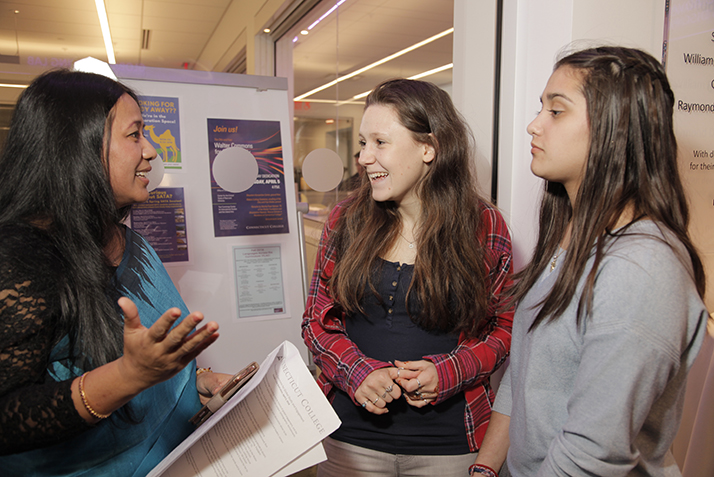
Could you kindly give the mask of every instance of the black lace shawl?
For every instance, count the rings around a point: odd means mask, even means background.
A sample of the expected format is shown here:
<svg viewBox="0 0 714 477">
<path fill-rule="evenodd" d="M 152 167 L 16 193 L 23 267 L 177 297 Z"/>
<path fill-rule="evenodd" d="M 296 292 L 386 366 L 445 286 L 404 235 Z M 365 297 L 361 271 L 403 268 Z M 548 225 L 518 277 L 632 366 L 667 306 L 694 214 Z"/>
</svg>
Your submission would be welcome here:
<svg viewBox="0 0 714 477">
<path fill-rule="evenodd" d="M 52 348 L 67 331 L 59 328 L 59 302 L 58 285 L 62 279 L 62 261 L 51 242 L 44 233 L 28 225 L 21 224 L 14 226 L 0 226 L 0 455 L 17 453 L 54 444 L 77 435 L 91 427 L 81 417 L 75 409 L 71 396 L 71 380 L 57 383 L 48 375 L 47 368 Z"/>
</svg>

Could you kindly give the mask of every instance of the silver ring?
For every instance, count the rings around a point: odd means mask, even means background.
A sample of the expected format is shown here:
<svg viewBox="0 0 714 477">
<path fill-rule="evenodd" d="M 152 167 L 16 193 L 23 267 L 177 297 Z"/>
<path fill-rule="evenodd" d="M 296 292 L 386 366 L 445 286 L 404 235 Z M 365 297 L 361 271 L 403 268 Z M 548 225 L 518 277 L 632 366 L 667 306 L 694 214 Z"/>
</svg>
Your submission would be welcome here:
<svg viewBox="0 0 714 477">
<path fill-rule="evenodd" d="M 382 397 L 380 398 L 385 399 L 388 393 L 388 392 L 385 391 L 385 393 L 380 396 Z"/>
<path fill-rule="evenodd" d="M 417 389 L 414 393 L 415 396 L 420 397 L 421 397 L 422 393 L 418 390 Z"/>
<path fill-rule="evenodd" d="M 416 378 L 414 379 L 416 379 L 418 384 L 418 388 L 421 388 L 422 386 L 422 384 L 420 382 L 418 377 Z"/>
<path fill-rule="evenodd" d="M 372 400 L 372 404 L 377 405 L 375 404 L 379 401 L 380 397 L 378 394 L 377 397 L 373 402 Z"/>
<path fill-rule="evenodd" d="M 402 368 L 398 368 L 397 374 L 397 378 L 401 377 L 400 376 L 400 372 Z"/>
<path fill-rule="evenodd" d="M 361 404 L 362 409 L 363 408 L 366 408 L 366 406 L 369 401 L 370 400 L 367 400 Z"/>
<path fill-rule="evenodd" d="M 425 401 L 423 402 L 428 404 L 427 400 L 425 399 L 427 398 L 422 398 L 422 400 Z"/>
<path fill-rule="evenodd" d="M 391 393 L 391 392 L 393 389 L 393 385 L 391 385 L 385 389 L 386 393 Z"/>
</svg>

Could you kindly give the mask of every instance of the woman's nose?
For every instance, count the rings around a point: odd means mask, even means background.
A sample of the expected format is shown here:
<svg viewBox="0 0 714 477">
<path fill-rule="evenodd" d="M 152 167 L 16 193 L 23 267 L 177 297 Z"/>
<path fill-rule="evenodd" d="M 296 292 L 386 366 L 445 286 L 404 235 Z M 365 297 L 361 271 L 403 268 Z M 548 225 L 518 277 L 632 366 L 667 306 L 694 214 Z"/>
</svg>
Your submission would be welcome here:
<svg viewBox="0 0 714 477">
<path fill-rule="evenodd" d="M 359 156 L 358 163 L 363 167 L 374 162 L 374 158 L 373 154 L 368 151 L 368 146 L 366 146 L 361 149 Z"/>
<path fill-rule="evenodd" d="M 152 144 L 148 140 L 148 139 L 144 137 L 144 143 L 142 147 L 142 158 L 150 161 L 158 157 L 158 153 Z"/>
<path fill-rule="evenodd" d="M 529 123 L 526 129 L 527 133 L 532 136 L 535 136 L 539 134 L 540 130 L 539 124 L 539 120 L 540 114 L 538 116 Z"/>
</svg>

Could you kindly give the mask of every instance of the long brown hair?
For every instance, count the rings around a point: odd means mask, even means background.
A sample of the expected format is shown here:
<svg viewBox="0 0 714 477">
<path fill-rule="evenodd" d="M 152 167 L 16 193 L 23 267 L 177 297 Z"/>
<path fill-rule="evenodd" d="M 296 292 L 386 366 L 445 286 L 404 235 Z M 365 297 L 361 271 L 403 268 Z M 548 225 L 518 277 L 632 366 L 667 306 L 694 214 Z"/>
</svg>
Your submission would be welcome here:
<svg viewBox="0 0 714 477">
<path fill-rule="evenodd" d="M 578 283 L 594 250 L 594 263 L 586 278 L 584 290 L 580 298 L 577 315 L 579 324 L 591 310 L 593 290 L 599 265 L 603 259 L 609 237 L 615 238 L 627 234 L 628 225 L 613 233 L 613 228 L 624 211 L 631 207 L 634 222 L 646 216 L 662 229 L 668 230 L 682 243 L 689 257 L 679 257 L 685 263 L 690 260 L 694 281 L 701 297 L 705 292 L 705 276 L 701 261 L 688 235 L 689 210 L 677 167 L 677 147 L 672 121 L 674 97 L 662 65 L 650 55 L 640 50 L 620 47 L 597 47 L 573 53 L 560 59 L 553 68 L 569 67 L 576 70 L 582 79 L 581 89 L 586 100 L 590 132 L 590 146 L 584 177 L 573 205 L 561 184 L 547 181 L 541 206 L 539 235 L 532 261 L 516 276 L 517 284 L 513 294 L 517 302 L 529 291 L 555 253 L 568 225 L 572 219 L 571 237 L 562 270 L 549 294 L 545 297 L 531 329 L 545 321 L 552 321 L 562 315 L 574 297 Z"/>
<path fill-rule="evenodd" d="M 396 113 L 401 124 L 410 131 L 417 142 L 430 144 L 437 152 L 425 176 L 416 186 L 421 205 L 422 217 L 413 278 L 407 296 L 417 296 L 421 312 L 411 320 L 428 330 L 453 331 L 475 335 L 486 313 L 489 293 L 480 230 L 481 201 L 475 187 L 475 174 L 472 169 L 473 138 L 467 125 L 455 108 L 448 94 L 433 84 L 414 80 L 397 79 L 387 81 L 376 87 L 367 98 L 365 109 L 376 104 L 391 107 Z M 401 221 L 395 202 L 377 202 L 371 198 L 371 187 L 367 177 L 363 177 L 361 186 L 355 196 L 346 203 L 331 238 L 336 249 L 337 259 L 332 276 L 328 277 L 334 297 L 347 312 L 361 310 L 360 302 L 368 292 L 377 295 L 374 282 L 381 256 L 387 253 L 399 236 Z"/>
</svg>

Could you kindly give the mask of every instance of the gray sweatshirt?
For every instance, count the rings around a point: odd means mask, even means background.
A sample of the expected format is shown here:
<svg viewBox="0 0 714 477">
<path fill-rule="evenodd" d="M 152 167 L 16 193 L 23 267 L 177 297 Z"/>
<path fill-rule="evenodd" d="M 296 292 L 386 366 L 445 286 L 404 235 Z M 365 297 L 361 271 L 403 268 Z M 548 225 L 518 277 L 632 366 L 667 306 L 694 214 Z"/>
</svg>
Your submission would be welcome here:
<svg viewBox="0 0 714 477">
<path fill-rule="evenodd" d="M 664 459 L 676 434 L 680 421 L 687 374 L 701 346 L 706 330 L 707 311 L 696 291 L 689 269 L 662 239 L 663 235 L 652 221 L 644 220 L 632 225 L 628 235 L 614 241 L 598 271 L 592 312 L 579 328 L 576 324 L 576 310 L 584 278 L 579 283 L 578 292 L 566 311 L 556 322 L 542 324 L 529 334 L 528 329 L 536 315 L 534 307 L 552 287 L 565 259 L 565 251 L 560 255 L 553 271 L 549 265 L 515 311 L 510 363 L 499 389 L 494 410 L 510 416 L 510 446 L 507 459 L 508 468 L 512 476 L 665 476 Z M 685 260 L 689 264 L 688 256 L 677 239 L 670 239 Z M 592 258 L 584 275 L 591 269 Z"/>
</svg>

